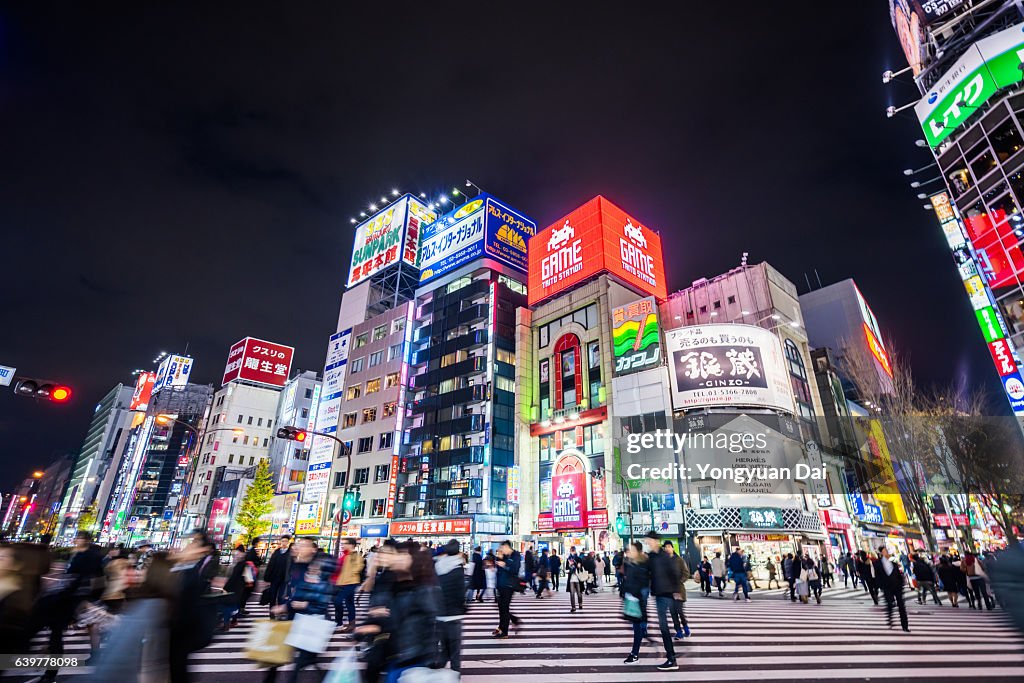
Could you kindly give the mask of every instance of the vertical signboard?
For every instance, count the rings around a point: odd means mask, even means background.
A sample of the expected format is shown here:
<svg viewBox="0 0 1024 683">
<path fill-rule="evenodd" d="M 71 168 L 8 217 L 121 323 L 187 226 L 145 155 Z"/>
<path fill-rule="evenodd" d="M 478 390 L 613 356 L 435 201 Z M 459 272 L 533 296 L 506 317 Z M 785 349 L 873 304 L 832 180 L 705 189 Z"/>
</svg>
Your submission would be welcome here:
<svg viewBox="0 0 1024 683">
<path fill-rule="evenodd" d="M 224 541 L 228 531 L 228 527 L 231 517 L 230 513 L 232 500 L 230 497 L 222 497 L 213 499 L 211 506 L 209 525 L 209 532 L 214 543 L 219 544 Z"/>
<path fill-rule="evenodd" d="M 337 433 L 340 408 L 352 328 L 349 328 L 330 337 L 327 356 L 325 360 L 324 379 L 316 414 L 315 431 L 327 434 Z M 320 505 L 324 502 L 328 490 L 335 443 L 333 439 L 322 436 L 312 435 L 305 484 L 303 490 L 302 502 Z"/>
<path fill-rule="evenodd" d="M 421 231 L 424 225 L 433 222 L 436 215 L 412 195 L 405 195 L 357 226 L 348 281 L 350 288 L 400 260 L 415 266 Z"/>
<path fill-rule="evenodd" d="M 615 368 L 615 375 L 619 376 L 642 370 L 659 364 L 661 360 L 661 349 L 656 300 L 652 297 L 647 297 L 626 305 L 612 309 L 612 328 Z"/>
<path fill-rule="evenodd" d="M 158 367 L 152 391 L 154 393 L 166 387 L 177 388 L 184 387 L 188 382 L 193 362 L 193 358 L 177 355 L 170 355 L 164 359 Z"/>
<path fill-rule="evenodd" d="M 141 411 L 145 411 L 148 407 L 156 378 L 156 373 L 152 372 L 142 372 L 138 377 L 136 386 L 131 400 L 129 404 L 129 409 L 133 411 L 137 410 Z"/>
</svg>

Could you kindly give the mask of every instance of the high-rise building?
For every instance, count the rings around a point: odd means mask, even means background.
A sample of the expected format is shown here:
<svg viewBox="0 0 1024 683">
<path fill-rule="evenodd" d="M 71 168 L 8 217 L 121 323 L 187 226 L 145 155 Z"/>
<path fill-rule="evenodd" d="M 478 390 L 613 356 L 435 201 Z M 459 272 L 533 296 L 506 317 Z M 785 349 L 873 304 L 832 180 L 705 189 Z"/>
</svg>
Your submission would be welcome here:
<svg viewBox="0 0 1024 683">
<path fill-rule="evenodd" d="M 891 0 L 892 20 L 922 98 L 913 107 L 921 126 L 922 138 L 917 144 L 932 151 L 938 170 L 931 163 L 916 170 L 907 168 L 921 199 L 929 199 L 941 226 L 981 333 L 979 341 L 987 346 L 1011 408 L 1017 416 L 1024 416 L 1024 380 L 1021 376 L 1020 348 L 1024 343 L 1024 250 L 1024 95 L 1019 93 L 1022 77 L 1020 53 L 1024 46 L 1024 9 L 1016 2 L 932 3 L 934 11 L 924 12 L 919 3 Z M 947 189 L 935 193 L 930 184 L 941 177 Z M 965 309 L 955 315 L 970 316 Z"/>
<path fill-rule="evenodd" d="M 315 371 L 304 371 L 296 374 L 287 382 L 281 392 L 274 423 L 277 427 L 293 426 L 308 430 L 313 430 L 320 397 L 322 384 Z M 276 437 L 272 439 L 269 454 L 271 472 L 274 478 L 276 490 L 280 493 L 292 493 L 301 492 L 305 479 L 310 441 L 302 443 Z"/>
<path fill-rule="evenodd" d="M 91 509 L 95 516 L 98 492 L 114 458 L 114 448 L 124 430 L 128 428 L 131 420 L 130 406 L 134 393 L 132 388 L 118 383 L 97 403 L 90 425 L 76 459 L 60 514 L 61 522 L 55 536 L 73 536 L 77 528 L 77 521 L 83 510 Z"/>
</svg>

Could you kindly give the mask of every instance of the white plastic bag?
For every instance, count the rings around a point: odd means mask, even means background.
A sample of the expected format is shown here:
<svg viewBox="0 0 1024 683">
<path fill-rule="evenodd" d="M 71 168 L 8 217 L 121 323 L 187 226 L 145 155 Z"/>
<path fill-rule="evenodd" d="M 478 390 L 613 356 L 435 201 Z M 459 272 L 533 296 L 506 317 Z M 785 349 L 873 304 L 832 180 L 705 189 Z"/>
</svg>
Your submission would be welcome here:
<svg viewBox="0 0 1024 683">
<path fill-rule="evenodd" d="M 309 652 L 323 653 L 326 649 L 334 632 L 336 624 L 319 615 L 296 614 L 284 644 Z"/>
<path fill-rule="evenodd" d="M 321 683 L 359 683 L 360 679 L 360 664 L 354 650 L 350 649 L 343 652 L 329 665 L 327 674 Z"/>
</svg>

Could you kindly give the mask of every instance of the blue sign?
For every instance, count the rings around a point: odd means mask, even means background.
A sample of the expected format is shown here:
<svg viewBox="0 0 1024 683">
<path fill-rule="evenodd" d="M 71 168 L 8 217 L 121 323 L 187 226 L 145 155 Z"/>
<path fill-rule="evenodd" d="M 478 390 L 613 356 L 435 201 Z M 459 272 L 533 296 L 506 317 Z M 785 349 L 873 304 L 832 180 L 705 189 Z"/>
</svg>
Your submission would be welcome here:
<svg viewBox="0 0 1024 683">
<path fill-rule="evenodd" d="M 485 256 L 501 262 L 525 274 L 527 270 L 527 242 L 537 232 L 535 222 L 486 194 L 482 194 L 436 220 L 422 230 L 418 262 L 421 284 L 431 281 L 471 261 Z"/>
<path fill-rule="evenodd" d="M 169 521 L 172 519 L 174 511 L 172 509 L 168 509 L 163 512 L 163 519 Z"/>
<path fill-rule="evenodd" d="M 853 511 L 855 516 L 869 523 L 884 524 L 881 507 L 865 503 L 861 494 L 857 493 L 850 493 L 849 497 Z"/>
<path fill-rule="evenodd" d="M 1024 411 L 1024 382 L 1019 371 L 1016 371 L 1001 378 L 1003 385 L 1012 409 L 1016 414 L 1020 411 Z"/>
<path fill-rule="evenodd" d="M 360 526 L 360 537 L 365 538 L 380 538 L 388 536 L 388 523 L 382 524 L 365 524 Z"/>
</svg>

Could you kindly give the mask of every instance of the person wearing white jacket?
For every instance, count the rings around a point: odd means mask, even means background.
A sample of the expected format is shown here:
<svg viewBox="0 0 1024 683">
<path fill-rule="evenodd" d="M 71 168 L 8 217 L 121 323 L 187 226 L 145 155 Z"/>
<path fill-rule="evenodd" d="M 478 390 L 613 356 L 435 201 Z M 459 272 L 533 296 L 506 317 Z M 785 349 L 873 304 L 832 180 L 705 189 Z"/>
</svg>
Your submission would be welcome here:
<svg viewBox="0 0 1024 683">
<path fill-rule="evenodd" d="M 720 597 L 723 597 L 726 585 L 726 566 L 725 561 L 721 558 L 722 553 L 720 551 L 715 553 L 715 557 L 711 561 L 712 572 Z"/>
</svg>

